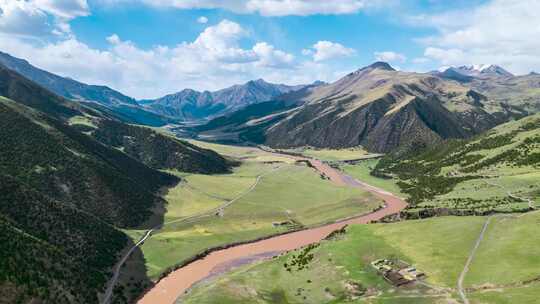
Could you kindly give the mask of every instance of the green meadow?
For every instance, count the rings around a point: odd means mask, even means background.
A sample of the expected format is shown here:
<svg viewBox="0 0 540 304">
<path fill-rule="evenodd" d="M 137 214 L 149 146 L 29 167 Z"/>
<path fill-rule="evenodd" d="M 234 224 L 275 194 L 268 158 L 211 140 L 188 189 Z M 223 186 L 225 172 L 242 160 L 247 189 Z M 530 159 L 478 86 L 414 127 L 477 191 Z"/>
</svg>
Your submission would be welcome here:
<svg viewBox="0 0 540 304">
<path fill-rule="evenodd" d="M 314 158 L 326 161 L 338 161 L 358 159 L 371 155 L 371 154 L 361 147 L 357 147 L 340 149 L 316 148 L 312 147 L 303 147 L 299 148 L 284 150 L 288 152 L 298 153 L 308 157 Z"/>
<path fill-rule="evenodd" d="M 168 269 L 192 257 L 206 249 L 231 243 L 251 240 L 296 229 L 332 222 L 336 220 L 366 213 L 380 206 L 382 202 L 366 192 L 355 188 L 337 186 L 321 177 L 317 171 L 303 164 L 297 164 L 289 158 L 274 155 L 252 148 L 228 146 L 195 142 L 205 147 L 215 149 L 227 156 L 241 161 L 241 165 L 235 168 L 231 174 L 211 175 L 189 174 L 178 172 L 170 172 L 183 177 L 182 182 L 169 190 L 164 197 L 166 201 L 165 225 L 154 233 L 141 247 L 143 251 L 149 276 L 155 278 Z M 136 239 L 142 235 L 142 231 L 128 231 L 129 235 Z M 217 212 L 217 208 L 234 201 L 221 212 Z"/>
<path fill-rule="evenodd" d="M 331 240 L 322 241 L 319 246 L 312 250 L 313 257 L 304 269 L 288 271 L 284 265 L 289 264 L 305 249 L 295 250 L 273 259 L 237 268 L 231 272 L 199 283 L 190 293 L 182 298 L 182 303 L 339 303 L 347 302 L 370 303 L 458 303 L 462 300 L 457 295 L 457 280 L 487 217 L 442 217 L 387 224 L 355 225 L 347 228 L 346 233 Z M 540 282 L 525 283 L 539 277 L 540 264 L 538 242 L 540 213 L 531 213 L 518 218 L 506 216 L 497 216 L 492 219 L 488 230 L 474 258 L 465 280 L 467 295 L 471 303 L 536 303 Z M 381 278 L 368 263 L 378 258 L 398 258 L 410 263 L 426 274 L 425 285 L 419 284 L 407 287 L 394 287 Z"/>
<path fill-rule="evenodd" d="M 390 192 L 400 196 L 404 198 L 404 195 L 396 184 L 396 179 L 385 179 L 373 176 L 370 173 L 379 161 L 378 159 L 367 159 L 358 162 L 354 164 L 346 164 L 340 165 L 340 169 L 349 175 L 357 179 Z"/>
</svg>

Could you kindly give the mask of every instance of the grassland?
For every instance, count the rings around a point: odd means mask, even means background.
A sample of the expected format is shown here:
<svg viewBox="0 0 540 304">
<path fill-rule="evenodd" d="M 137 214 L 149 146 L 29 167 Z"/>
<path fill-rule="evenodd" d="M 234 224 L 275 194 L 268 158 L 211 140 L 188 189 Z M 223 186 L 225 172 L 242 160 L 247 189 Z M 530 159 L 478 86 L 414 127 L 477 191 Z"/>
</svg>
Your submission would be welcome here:
<svg viewBox="0 0 540 304">
<path fill-rule="evenodd" d="M 503 304 L 526 303 L 539 303 L 538 295 L 540 294 L 540 282 L 534 282 L 536 283 L 529 284 L 525 286 L 513 287 L 501 289 L 495 289 L 487 290 L 476 292 L 470 295 L 470 299 L 472 303 L 488 303 Z"/>
<path fill-rule="evenodd" d="M 538 226 L 540 219 L 540 214 L 536 213 L 532 213 L 520 217 L 516 216 L 505 216 L 497 217 L 493 219 L 477 252 L 475 261 L 471 264 L 471 268 L 464 285 L 470 287 L 479 287 L 487 282 L 496 286 L 503 286 L 535 278 L 540 276 L 540 238 Z"/>
<path fill-rule="evenodd" d="M 387 224 L 357 225 L 348 227 L 346 233 L 321 242 L 319 246 L 310 251 L 313 255 L 305 269 L 288 271 L 283 264 L 290 264 L 305 248 L 290 252 L 273 259 L 238 268 L 227 274 L 212 278 L 200 283 L 186 296 L 182 298 L 182 303 L 335 303 L 352 302 L 381 303 L 457 303 L 456 285 L 459 275 L 486 219 L 485 217 L 443 217 Z M 540 213 L 531 213 L 518 218 L 503 216 L 494 218 L 466 277 L 466 288 L 478 288 L 466 291 L 472 303 L 536 303 L 540 286 L 539 282 L 525 283 L 539 276 L 540 262 L 538 248 L 533 248 L 538 242 Z M 390 285 L 374 272 L 369 264 L 373 259 L 395 257 L 411 263 L 427 274 L 426 282 L 430 287 L 419 285 L 396 288 Z M 480 291 L 480 286 L 493 288 Z"/>
<path fill-rule="evenodd" d="M 377 159 L 368 159 L 360 161 L 353 164 L 344 164 L 339 166 L 345 173 L 355 178 L 365 182 L 369 184 L 380 188 L 400 196 L 404 196 L 399 186 L 397 186 L 395 179 L 388 178 L 384 178 L 376 177 L 370 174 L 370 173 L 377 164 L 379 160 Z"/>
<path fill-rule="evenodd" d="M 83 125 L 92 128 L 97 128 L 97 126 L 92 122 L 91 118 L 86 116 L 81 115 L 78 115 L 71 117 L 68 122 L 71 125 Z"/>
<path fill-rule="evenodd" d="M 380 206 L 381 202 L 366 192 L 359 189 L 337 186 L 327 180 L 321 178 L 317 171 L 302 164 L 297 164 L 289 158 L 277 156 L 253 148 L 229 146 L 192 142 L 206 148 L 212 148 L 229 157 L 242 161 L 242 165 L 235 168 L 231 174 L 205 175 L 169 171 L 183 178 L 183 182 L 171 189 L 165 196 L 166 202 L 165 225 L 162 229 L 155 231 L 142 247 L 150 277 L 156 278 L 167 269 L 209 248 L 231 243 L 256 239 L 261 237 L 309 226 L 317 225 L 368 212 Z M 134 238 L 140 237 L 142 231 L 129 231 L 128 234 Z M 231 201 L 235 201 L 220 212 L 216 212 L 217 208 Z"/>
<path fill-rule="evenodd" d="M 317 148 L 311 147 L 302 147 L 298 148 L 285 150 L 287 152 L 298 153 L 308 157 L 316 158 L 321 160 L 328 161 L 340 161 L 358 159 L 365 157 L 371 154 L 361 147 L 338 149 Z"/>
</svg>

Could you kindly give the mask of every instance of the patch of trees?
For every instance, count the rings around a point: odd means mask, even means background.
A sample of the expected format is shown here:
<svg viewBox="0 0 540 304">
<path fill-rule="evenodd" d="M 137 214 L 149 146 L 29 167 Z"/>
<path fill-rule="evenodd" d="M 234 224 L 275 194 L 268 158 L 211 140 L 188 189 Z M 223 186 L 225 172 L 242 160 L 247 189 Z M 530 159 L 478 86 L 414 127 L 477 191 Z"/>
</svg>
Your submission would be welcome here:
<svg viewBox="0 0 540 304">
<path fill-rule="evenodd" d="M 66 254 L 61 250 L 14 227 L 0 217 L 0 289 L 10 286 L 17 286 L 2 298 L 9 296 L 13 298 L 13 303 L 28 303 L 32 299 L 38 299 L 45 303 L 98 303 L 97 292 L 105 283 L 107 277 L 104 271 L 90 267 Z"/>
<path fill-rule="evenodd" d="M 540 152 L 538 152 L 540 145 L 540 136 L 525 138 L 523 142 L 516 146 L 515 148 L 507 150 L 493 157 L 484 160 L 464 169 L 464 172 L 474 172 L 482 168 L 488 167 L 502 162 L 515 166 L 538 166 L 540 163 Z"/>
<path fill-rule="evenodd" d="M 291 260 L 287 262 L 283 265 L 285 269 L 289 272 L 296 271 L 300 271 L 308 267 L 309 263 L 313 260 L 314 254 L 311 252 L 320 245 L 318 243 L 314 243 L 309 245 L 305 247 L 296 255 L 292 255 Z"/>
<path fill-rule="evenodd" d="M 540 119 L 537 119 L 530 122 L 524 124 L 519 128 L 524 131 L 528 131 L 533 130 L 540 129 Z"/>
<path fill-rule="evenodd" d="M 82 212 L 70 205 L 53 200 L 4 175 L 0 175 L 0 197 L 2 202 L 0 206 L 0 214 L 15 227 L 60 249 L 68 255 L 75 257 L 89 266 L 99 269 L 106 268 L 115 263 L 117 253 L 126 245 L 127 237 L 110 225 L 87 213 Z"/>
</svg>

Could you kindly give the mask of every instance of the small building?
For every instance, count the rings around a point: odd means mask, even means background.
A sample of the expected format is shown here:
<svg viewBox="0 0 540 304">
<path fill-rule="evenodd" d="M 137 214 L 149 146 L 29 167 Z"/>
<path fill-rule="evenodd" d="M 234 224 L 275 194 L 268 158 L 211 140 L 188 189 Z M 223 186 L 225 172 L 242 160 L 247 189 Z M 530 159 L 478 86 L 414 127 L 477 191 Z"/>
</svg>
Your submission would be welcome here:
<svg viewBox="0 0 540 304">
<path fill-rule="evenodd" d="M 413 281 L 406 278 L 397 272 L 395 271 L 388 271 L 383 274 L 383 277 L 393 285 L 398 287 L 409 283 Z"/>
<path fill-rule="evenodd" d="M 414 267 L 403 261 L 396 259 L 379 259 L 371 262 L 371 264 L 383 278 L 395 286 L 401 286 L 406 284 L 411 283 L 417 280 L 426 277 L 424 273 L 419 271 Z"/>
<path fill-rule="evenodd" d="M 409 276 L 415 279 L 421 278 L 425 276 L 426 275 L 422 272 L 419 272 L 416 268 L 412 267 L 410 267 L 402 269 L 398 272 L 402 275 L 406 277 Z"/>
</svg>

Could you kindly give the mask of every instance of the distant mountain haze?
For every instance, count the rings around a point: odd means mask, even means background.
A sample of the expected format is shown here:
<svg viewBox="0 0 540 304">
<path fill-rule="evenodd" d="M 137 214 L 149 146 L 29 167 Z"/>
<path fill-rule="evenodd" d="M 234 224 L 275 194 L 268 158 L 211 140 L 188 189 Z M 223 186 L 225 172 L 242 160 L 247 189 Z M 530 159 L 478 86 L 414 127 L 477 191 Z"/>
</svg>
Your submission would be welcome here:
<svg viewBox="0 0 540 304">
<path fill-rule="evenodd" d="M 468 65 L 470 66 L 452 67 L 448 67 L 431 73 L 442 78 L 455 80 L 470 87 L 497 102 L 510 107 L 517 107 L 529 114 L 540 112 L 540 74 L 533 72 L 526 75 L 514 75 L 498 65 Z"/>
<path fill-rule="evenodd" d="M 246 106 L 270 100 L 280 95 L 293 91 L 302 89 L 306 85 L 301 85 L 291 86 L 283 84 L 275 84 L 267 82 L 261 79 L 246 82 L 245 84 L 232 86 L 227 88 L 212 92 L 206 91 L 201 92 L 188 89 L 153 100 L 146 100 L 139 102 L 147 108 L 157 113 L 177 118 L 186 119 L 203 119 L 232 112 Z M 314 84 L 319 84 L 322 82 L 317 82 Z"/>
<path fill-rule="evenodd" d="M 445 67 L 431 73 L 440 77 L 452 79 L 460 81 L 470 81 L 474 78 L 481 79 L 486 79 L 504 77 L 508 78 L 515 76 L 503 68 L 497 65 L 489 65 L 486 64 L 482 65 L 467 65 L 456 67 Z"/>
<path fill-rule="evenodd" d="M 241 85 L 236 85 L 213 92 L 205 91 L 201 92 L 190 89 L 185 89 L 179 92 L 155 99 L 142 100 L 138 101 L 106 86 L 90 85 L 69 78 L 63 77 L 35 67 L 25 60 L 14 57 L 6 53 L 0 52 L 0 64 L 18 73 L 57 94 L 70 100 L 87 103 L 92 107 L 108 112 L 125 122 L 155 126 L 159 126 L 184 120 L 203 119 L 231 112 L 252 104 L 267 101 L 282 94 L 303 88 L 306 85 L 290 85 L 269 83 L 261 79 L 249 81 Z M 318 80 L 315 84 L 322 84 Z"/>
<path fill-rule="evenodd" d="M 106 107 L 111 115 L 115 115 L 124 121 L 130 123 L 143 124 L 155 126 L 161 126 L 173 120 L 145 110 L 138 105 L 136 100 L 110 88 L 105 86 L 90 85 L 68 78 L 59 76 L 33 66 L 25 60 L 17 58 L 5 53 L 0 52 L 0 64 L 11 70 L 15 71 L 20 74 L 54 93 L 70 100 L 87 103 L 92 107 L 101 108 Z"/>
<path fill-rule="evenodd" d="M 59 76 L 33 66 L 25 60 L 14 57 L 6 53 L 0 52 L 0 63 L 10 69 L 15 71 L 29 79 L 39 84 L 53 92 L 68 99 L 80 101 L 91 101 L 103 104 L 109 106 L 124 104 L 133 105 L 137 105 L 135 99 L 124 95 L 108 87 L 104 86 L 88 85 L 69 78 Z"/>
</svg>

